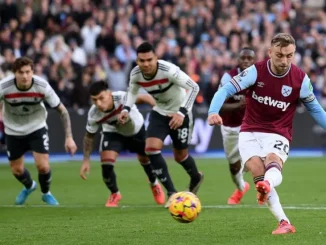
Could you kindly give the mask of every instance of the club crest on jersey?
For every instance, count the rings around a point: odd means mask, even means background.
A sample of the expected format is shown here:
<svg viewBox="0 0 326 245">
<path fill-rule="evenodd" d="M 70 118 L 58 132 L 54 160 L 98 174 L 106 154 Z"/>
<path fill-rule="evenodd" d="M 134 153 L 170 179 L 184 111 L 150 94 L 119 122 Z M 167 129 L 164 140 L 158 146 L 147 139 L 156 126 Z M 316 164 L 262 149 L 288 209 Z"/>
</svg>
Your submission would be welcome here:
<svg viewBox="0 0 326 245">
<path fill-rule="evenodd" d="M 292 91 L 292 87 L 286 86 L 288 85 L 283 85 L 282 88 L 281 92 L 284 97 L 288 97 L 291 93 Z"/>
<path fill-rule="evenodd" d="M 248 70 L 246 70 L 242 71 L 239 75 L 242 77 L 244 77 L 248 74 Z"/>
</svg>

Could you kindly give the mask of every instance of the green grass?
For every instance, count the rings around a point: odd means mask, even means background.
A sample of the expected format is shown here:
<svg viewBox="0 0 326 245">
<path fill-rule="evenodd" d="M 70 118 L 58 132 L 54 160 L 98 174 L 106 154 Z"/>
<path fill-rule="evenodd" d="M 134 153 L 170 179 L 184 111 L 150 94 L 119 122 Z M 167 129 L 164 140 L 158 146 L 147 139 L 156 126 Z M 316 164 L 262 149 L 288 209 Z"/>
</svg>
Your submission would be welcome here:
<svg viewBox="0 0 326 245">
<path fill-rule="evenodd" d="M 100 167 L 99 163 L 93 163 L 88 181 L 81 180 L 79 176 L 80 163 L 52 164 L 53 175 L 52 192 L 60 203 L 62 207 L 51 207 L 43 206 L 39 189 L 31 195 L 24 207 L 11 207 L 16 196 L 22 187 L 11 174 L 8 165 L 0 165 L 0 244 L 36 244 L 114 244 L 168 245 L 187 244 L 242 244 L 246 245 L 259 244 L 280 244 L 311 245 L 326 244 L 326 188 L 324 175 L 326 167 L 324 159 L 293 159 L 288 161 L 283 172 L 283 183 L 277 190 L 289 218 L 296 227 L 298 233 L 284 236 L 272 236 L 271 232 L 276 226 L 276 221 L 267 208 L 259 208 L 255 200 L 255 192 L 252 187 L 244 198 L 242 207 L 228 208 L 224 206 L 227 199 L 234 189 L 229 176 L 227 164 L 224 160 L 205 160 L 197 159 L 198 166 L 205 174 L 205 180 L 198 195 L 204 207 L 200 216 L 195 222 L 188 224 L 182 224 L 173 220 L 166 209 L 156 206 L 153 199 L 142 169 L 136 162 L 117 162 L 116 169 L 119 187 L 123 197 L 121 205 L 126 207 L 111 209 L 103 207 L 109 194 L 101 179 Z M 188 178 L 182 168 L 171 160 L 168 167 L 178 189 L 182 190 L 187 186 Z M 31 165 L 26 165 L 36 180 L 37 178 L 35 167 Z M 251 178 L 247 174 L 246 179 L 252 184 Z"/>
</svg>

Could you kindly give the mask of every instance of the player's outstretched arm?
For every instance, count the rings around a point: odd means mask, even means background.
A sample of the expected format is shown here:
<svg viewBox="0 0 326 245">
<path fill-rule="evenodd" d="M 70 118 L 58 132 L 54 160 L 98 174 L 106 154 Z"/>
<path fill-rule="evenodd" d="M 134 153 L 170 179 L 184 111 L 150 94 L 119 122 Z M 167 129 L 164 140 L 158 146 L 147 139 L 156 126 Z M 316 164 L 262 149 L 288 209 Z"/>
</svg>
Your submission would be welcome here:
<svg viewBox="0 0 326 245">
<path fill-rule="evenodd" d="M 326 113 L 322 107 L 317 100 L 317 99 L 314 100 L 310 102 L 304 104 L 308 111 L 318 124 L 325 130 L 326 130 Z"/>
<path fill-rule="evenodd" d="M 322 128 L 326 130 L 326 113 L 315 97 L 314 93 L 313 92 L 313 88 L 309 78 L 306 74 L 303 80 L 300 92 L 300 98 L 303 103 L 307 109 L 307 110 L 315 120 Z"/>
<path fill-rule="evenodd" d="M 147 104 L 152 106 L 153 108 L 156 104 L 154 99 L 151 95 L 147 94 L 141 94 L 139 95 L 138 95 L 136 100 L 136 104 Z"/>
<path fill-rule="evenodd" d="M 245 106 L 245 99 L 243 99 L 236 103 L 231 103 L 226 100 L 222 106 L 221 109 L 222 112 L 230 112 L 236 110 Z M 225 72 L 222 77 L 220 81 L 220 84 L 219 89 L 229 82 L 232 78 L 231 75 L 227 72 Z"/>
<path fill-rule="evenodd" d="M 86 180 L 87 178 L 87 176 L 86 176 L 90 171 L 90 155 L 93 149 L 93 146 L 95 135 L 94 133 L 91 133 L 87 131 L 86 132 L 83 139 L 83 161 L 82 165 L 80 169 L 80 174 L 81 178 Z"/>
<path fill-rule="evenodd" d="M 71 124 L 71 122 L 69 114 L 65 106 L 61 103 L 60 104 L 57 108 L 61 116 L 61 118 L 63 125 L 65 133 L 65 150 L 71 154 L 72 155 L 74 155 L 77 149 L 77 147 L 73 139 Z"/>
</svg>

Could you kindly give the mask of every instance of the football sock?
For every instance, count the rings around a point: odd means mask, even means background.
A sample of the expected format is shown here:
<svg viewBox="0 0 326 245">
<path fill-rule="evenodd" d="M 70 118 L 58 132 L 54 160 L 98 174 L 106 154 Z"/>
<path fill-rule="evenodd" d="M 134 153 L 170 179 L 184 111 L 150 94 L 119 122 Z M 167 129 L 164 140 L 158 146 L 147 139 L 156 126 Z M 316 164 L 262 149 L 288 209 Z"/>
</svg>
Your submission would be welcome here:
<svg viewBox="0 0 326 245">
<path fill-rule="evenodd" d="M 254 183 L 256 184 L 260 181 L 263 181 L 264 179 L 264 175 L 260 175 L 262 176 L 257 176 L 253 178 Z"/>
<path fill-rule="evenodd" d="M 168 196 L 176 192 L 177 192 L 175 188 L 169 173 L 167 165 L 164 159 L 161 154 L 161 152 L 157 153 L 157 150 L 155 153 L 149 152 L 145 152 L 147 153 L 151 163 L 153 165 L 154 171 L 156 175 L 159 179 L 160 181 L 167 191 Z"/>
<path fill-rule="evenodd" d="M 286 215 L 285 214 L 280 202 L 279 197 L 277 193 L 275 188 L 271 188 L 269 195 L 269 197 L 266 203 L 268 207 L 271 212 L 280 223 L 281 220 L 285 220 L 289 222 L 290 224 L 290 222 Z"/>
<path fill-rule="evenodd" d="M 240 191 L 243 191 L 245 187 L 245 183 L 243 178 L 243 174 L 240 172 L 236 174 L 235 175 L 231 174 L 232 179 L 234 183 Z"/>
<path fill-rule="evenodd" d="M 25 187 L 27 189 L 31 188 L 33 183 L 33 181 L 28 170 L 25 167 L 24 170 L 22 174 L 20 175 L 18 175 L 14 174 L 14 175 L 18 181 L 22 183 Z"/>
<path fill-rule="evenodd" d="M 39 181 L 41 189 L 41 192 L 44 194 L 49 192 L 51 181 L 51 170 L 48 171 L 50 172 L 43 174 L 45 173 L 39 173 L 38 176 Z"/>
<path fill-rule="evenodd" d="M 281 168 L 279 164 L 275 162 L 273 162 L 267 165 L 264 179 L 268 181 L 270 184 L 271 188 L 276 187 L 281 184 L 282 180 L 282 177 Z"/>
<path fill-rule="evenodd" d="M 119 191 L 117 186 L 116 177 L 114 170 L 114 167 L 112 163 L 111 164 L 109 163 L 103 164 L 103 162 L 101 166 L 102 168 L 102 174 L 103 180 L 107 187 L 111 192 L 112 193 L 116 193 Z"/>
<path fill-rule="evenodd" d="M 241 170 L 241 165 L 239 170 L 239 168 L 234 166 L 234 164 L 229 164 L 230 174 L 231 172 L 231 177 L 233 182 L 241 192 L 245 187 L 245 183 L 243 178 L 243 174 Z"/>
<path fill-rule="evenodd" d="M 185 158 L 185 159 L 179 162 L 179 163 L 186 171 L 192 179 L 197 180 L 200 178 L 200 174 L 199 173 L 195 162 L 193 158 L 189 155 Z"/>
<path fill-rule="evenodd" d="M 149 162 L 145 164 L 141 164 L 146 174 L 147 175 L 149 180 L 151 184 L 155 184 L 156 180 L 156 174 L 154 173 L 152 164 Z"/>
</svg>

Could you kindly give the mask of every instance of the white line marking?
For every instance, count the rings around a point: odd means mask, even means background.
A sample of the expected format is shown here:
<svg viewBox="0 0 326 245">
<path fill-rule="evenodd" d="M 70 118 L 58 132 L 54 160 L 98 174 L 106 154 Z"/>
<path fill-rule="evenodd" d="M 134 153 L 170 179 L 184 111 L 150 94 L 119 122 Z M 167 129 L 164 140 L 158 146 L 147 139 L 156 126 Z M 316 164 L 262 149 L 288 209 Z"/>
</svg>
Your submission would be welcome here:
<svg viewBox="0 0 326 245">
<path fill-rule="evenodd" d="M 0 205 L 0 208 L 105 208 L 104 205 L 61 205 L 57 206 L 41 205 Z M 239 205 L 235 206 L 223 205 L 205 205 L 204 204 L 203 209 L 260 209 L 267 208 L 266 206 L 252 205 Z M 319 205 L 302 204 L 298 204 L 300 205 L 287 205 L 283 206 L 284 209 L 301 210 L 326 210 L 326 206 Z M 153 205 L 123 205 L 118 208 L 119 209 L 130 208 L 130 209 L 147 208 L 163 208 L 163 206 Z"/>
</svg>

